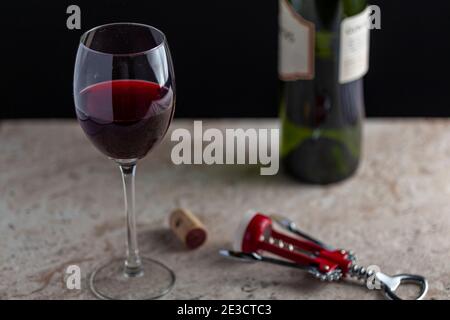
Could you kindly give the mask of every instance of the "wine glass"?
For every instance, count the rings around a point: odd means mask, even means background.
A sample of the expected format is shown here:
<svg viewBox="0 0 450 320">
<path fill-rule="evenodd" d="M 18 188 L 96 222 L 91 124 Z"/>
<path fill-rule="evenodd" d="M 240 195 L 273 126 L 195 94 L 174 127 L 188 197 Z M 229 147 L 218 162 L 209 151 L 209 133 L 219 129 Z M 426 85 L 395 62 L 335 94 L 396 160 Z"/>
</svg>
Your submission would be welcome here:
<svg viewBox="0 0 450 320">
<path fill-rule="evenodd" d="M 151 299 L 158 298 L 169 292 L 175 281 L 174 273 L 164 265 L 151 259 L 141 257 L 138 248 L 135 218 L 135 174 L 137 161 L 142 158 L 162 140 L 166 133 L 172 120 L 175 108 L 175 82 L 171 57 L 165 35 L 159 30 L 150 26 L 134 23 L 114 23 L 96 27 L 86 32 L 81 38 L 76 59 L 74 77 L 74 96 L 76 113 L 80 124 L 86 135 L 99 150 L 118 164 L 122 174 L 127 222 L 127 250 L 125 259 L 116 259 L 101 267 L 92 273 L 89 286 L 97 297 L 105 299 Z"/>
</svg>

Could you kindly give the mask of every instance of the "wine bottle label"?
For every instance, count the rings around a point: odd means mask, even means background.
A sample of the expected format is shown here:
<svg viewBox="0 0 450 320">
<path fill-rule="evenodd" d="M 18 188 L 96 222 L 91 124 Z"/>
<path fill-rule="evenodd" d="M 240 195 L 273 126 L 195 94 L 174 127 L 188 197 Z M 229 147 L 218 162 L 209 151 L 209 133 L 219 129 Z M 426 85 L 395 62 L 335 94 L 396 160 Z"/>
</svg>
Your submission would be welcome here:
<svg viewBox="0 0 450 320">
<path fill-rule="evenodd" d="M 340 84 L 344 84 L 356 80 L 364 76 L 368 72 L 369 66 L 369 51 L 370 35 L 369 20 L 370 10 L 369 8 L 354 16 L 344 19 L 341 24 L 340 45 L 339 79 Z"/>
<path fill-rule="evenodd" d="M 279 43 L 279 78 L 284 81 L 309 80 L 314 78 L 314 51 L 315 27 L 313 23 L 306 20 L 293 9 L 290 3 L 286 0 L 280 0 L 279 17 L 280 28 Z"/>
</svg>

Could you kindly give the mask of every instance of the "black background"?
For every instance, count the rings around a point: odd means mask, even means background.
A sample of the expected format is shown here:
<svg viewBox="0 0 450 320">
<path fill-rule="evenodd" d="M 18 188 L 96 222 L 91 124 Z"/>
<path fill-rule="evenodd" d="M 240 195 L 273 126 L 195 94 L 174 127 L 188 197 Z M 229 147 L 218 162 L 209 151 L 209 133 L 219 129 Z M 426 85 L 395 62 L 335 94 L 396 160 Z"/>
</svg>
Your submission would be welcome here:
<svg viewBox="0 0 450 320">
<path fill-rule="evenodd" d="M 0 118 L 13 118 L 74 117 L 72 94 L 73 65 L 80 35 L 85 31 L 99 24 L 122 21 L 140 22 L 153 25 L 163 30 L 167 35 L 174 59 L 178 92 L 177 117 L 269 117 L 277 116 L 278 102 L 277 55 L 278 33 L 278 0 L 181 1 L 177 0 L 144 1 L 130 0 L 73 0 L 43 1 L 29 1 L 2 2 L 0 67 L 2 80 Z M 377 0 L 370 3 L 380 5 L 382 12 L 382 30 L 372 31 L 371 68 L 366 80 L 366 103 L 368 116 L 450 116 L 450 1 L 437 0 L 419 1 L 395 0 Z M 82 14 L 82 30 L 67 30 L 66 25 L 66 8 L 71 4 L 79 4 Z"/>
</svg>

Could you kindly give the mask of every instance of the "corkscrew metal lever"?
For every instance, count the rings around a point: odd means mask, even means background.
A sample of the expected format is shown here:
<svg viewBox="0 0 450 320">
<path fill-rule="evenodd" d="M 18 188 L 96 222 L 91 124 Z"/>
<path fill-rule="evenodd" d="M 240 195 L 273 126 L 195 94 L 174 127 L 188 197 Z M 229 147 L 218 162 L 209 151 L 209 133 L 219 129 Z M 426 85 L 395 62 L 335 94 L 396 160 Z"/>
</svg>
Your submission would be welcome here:
<svg viewBox="0 0 450 320">
<path fill-rule="evenodd" d="M 234 251 L 222 250 L 218 252 L 223 256 L 243 261 L 262 262 L 299 269 L 307 272 L 322 281 L 337 281 L 347 278 L 355 278 L 365 282 L 368 288 L 374 290 L 383 290 L 386 297 L 392 300 L 402 300 L 396 293 L 401 284 L 409 283 L 418 286 L 420 290 L 415 300 L 423 300 L 428 290 L 428 282 L 424 277 L 417 275 L 404 274 L 393 276 L 389 276 L 381 272 L 379 268 L 375 266 L 365 268 L 356 264 L 356 257 L 353 252 L 334 248 L 314 238 L 300 230 L 292 220 L 276 215 L 269 217 L 253 211 L 245 216 L 238 229 L 234 244 Z M 295 238 L 274 229 L 274 223 L 283 229 L 295 235 Z M 282 258 L 279 259 L 262 255 L 263 251 Z"/>
</svg>

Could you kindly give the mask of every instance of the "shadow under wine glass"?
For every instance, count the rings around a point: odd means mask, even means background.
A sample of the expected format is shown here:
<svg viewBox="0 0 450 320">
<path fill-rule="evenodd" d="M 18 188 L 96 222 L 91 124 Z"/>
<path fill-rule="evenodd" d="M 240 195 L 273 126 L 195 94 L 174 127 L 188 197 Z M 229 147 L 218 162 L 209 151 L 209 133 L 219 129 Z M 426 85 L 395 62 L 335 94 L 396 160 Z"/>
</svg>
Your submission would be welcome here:
<svg viewBox="0 0 450 320">
<path fill-rule="evenodd" d="M 167 42 L 164 34 L 154 27 L 133 23 L 114 23 L 96 27 L 86 32 L 81 38 L 76 59 L 74 77 L 74 96 L 76 112 L 80 125 L 91 142 L 104 154 L 118 164 L 122 174 L 127 220 L 127 250 L 125 259 L 116 259 L 99 268 L 92 273 L 89 286 L 97 297 L 105 299 L 155 299 L 167 294 L 174 285 L 175 275 L 170 269 L 155 260 L 141 257 L 139 253 L 135 217 L 135 174 L 137 161 L 146 156 L 165 136 L 172 120 L 175 108 L 175 83 L 172 62 Z"/>
</svg>

